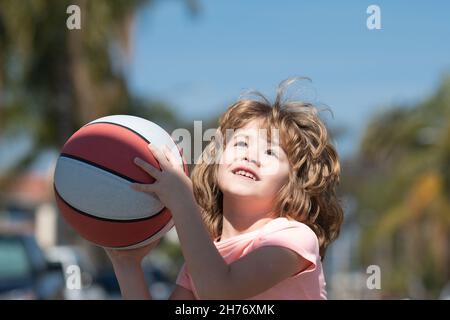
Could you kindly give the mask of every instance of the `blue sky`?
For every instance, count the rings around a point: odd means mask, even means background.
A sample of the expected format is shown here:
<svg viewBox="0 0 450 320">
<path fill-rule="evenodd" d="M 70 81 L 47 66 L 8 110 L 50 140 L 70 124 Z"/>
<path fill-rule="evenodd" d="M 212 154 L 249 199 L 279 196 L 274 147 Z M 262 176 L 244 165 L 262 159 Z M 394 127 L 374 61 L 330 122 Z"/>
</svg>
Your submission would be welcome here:
<svg viewBox="0 0 450 320">
<path fill-rule="evenodd" d="M 309 76 L 313 81 L 305 96 L 329 105 L 334 113 L 334 119 L 328 117 L 327 122 L 333 126 L 345 126 L 349 132 L 336 141 L 338 149 L 344 156 L 355 150 L 360 136 L 369 116 L 393 104 L 407 104 L 423 99 L 433 92 L 445 70 L 450 71 L 450 2 L 442 1 L 307 1 L 275 1 L 199 0 L 201 11 L 197 18 L 192 18 L 182 1 L 159 1 L 152 8 L 144 7 L 138 14 L 133 33 L 134 48 L 127 75 L 131 90 L 138 95 L 161 99 L 168 101 L 182 117 L 193 120 L 206 119 L 208 114 L 219 114 L 246 89 L 257 89 L 272 97 L 279 82 L 290 76 Z M 381 30 L 368 30 L 366 26 L 367 6 L 377 4 L 381 9 Z"/>
<path fill-rule="evenodd" d="M 169 102 L 180 116 L 189 120 L 204 120 L 211 116 L 220 114 L 247 89 L 256 89 L 273 98 L 278 82 L 290 76 L 308 76 L 314 81 L 299 98 L 312 98 L 331 107 L 335 118 L 323 113 L 330 126 L 347 128 L 347 132 L 335 141 L 341 157 L 348 156 L 357 149 L 360 138 L 370 116 L 395 104 L 411 104 L 424 99 L 435 90 L 444 72 L 450 72 L 450 1 L 336 1 L 212 0 L 198 0 L 202 11 L 193 19 L 182 0 L 159 0 L 151 7 L 144 7 L 138 12 L 133 30 L 133 51 L 126 71 L 129 87 L 135 95 L 160 99 Z M 5 141 L 0 136 L 0 170 L 6 168 L 14 159 L 13 155 L 25 153 L 29 142 Z M 367 6 L 377 4 L 381 9 L 381 30 L 368 30 L 366 26 Z"/>
</svg>

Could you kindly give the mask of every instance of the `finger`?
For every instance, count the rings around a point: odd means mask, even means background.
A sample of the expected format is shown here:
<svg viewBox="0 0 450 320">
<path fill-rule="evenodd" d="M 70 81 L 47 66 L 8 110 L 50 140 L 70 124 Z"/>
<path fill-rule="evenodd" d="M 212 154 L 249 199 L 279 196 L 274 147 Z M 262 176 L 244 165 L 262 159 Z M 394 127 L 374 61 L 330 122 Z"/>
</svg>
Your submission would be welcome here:
<svg viewBox="0 0 450 320">
<path fill-rule="evenodd" d="M 161 176 L 161 171 L 150 164 L 141 159 L 137 157 L 134 159 L 134 163 L 138 166 L 143 170 L 153 177 L 158 180 Z"/>
<path fill-rule="evenodd" d="M 162 169 L 163 170 L 167 170 L 170 166 L 168 159 L 166 157 L 160 148 L 159 148 L 153 144 L 149 144 L 148 147 L 149 149 L 152 153 L 159 163 Z"/>
<path fill-rule="evenodd" d="M 168 160 L 172 167 L 176 166 L 176 161 L 171 151 L 167 145 L 164 145 L 162 149 L 162 150 L 164 154 Z"/>
<path fill-rule="evenodd" d="M 163 149 L 163 150 L 165 154 L 172 166 L 172 167 L 176 169 L 176 170 L 183 171 L 182 164 L 180 164 L 178 160 L 175 157 L 170 149 L 165 145 Z M 177 150 L 178 152 L 178 149 Z"/>
<path fill-rule="evenodd" d="M 156 183 L 152 184 L 147 184 L 131 183 L 130 185 L 133 190 L 141 192 L 151 193 L 155 193 L 157 189 L 157 187 Z"/>
</svg>

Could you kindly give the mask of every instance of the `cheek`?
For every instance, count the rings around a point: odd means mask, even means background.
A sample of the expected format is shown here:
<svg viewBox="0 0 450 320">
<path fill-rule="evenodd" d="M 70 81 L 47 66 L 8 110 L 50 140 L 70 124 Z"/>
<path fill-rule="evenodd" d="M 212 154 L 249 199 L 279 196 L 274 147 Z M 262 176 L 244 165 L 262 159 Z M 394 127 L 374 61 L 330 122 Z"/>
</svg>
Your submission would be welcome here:
<svg viewBox="0 0 450 320">
<path fill-rule="evenodd" d="M 222 165 L 228 165 L 232 163 L 235 157 L 235 155 L 234 151 L 230 148 L 227 147 L 223 152 L 220 158 L 219 164 Z"/>
<path fill-rule="evenodd" d="M 219 164 L 218 170 L 217 173 L 217 183 L 220 189 L 222 190 L 223 185 L 224 184 L 222 183 L 227 181 L 226 172 L 226 165 L 222 164 Z"/>
<path fill-rule="evenodd" d="M 220 163 L 217 169 L 217 178 L 222 178 L 223 174 L 224 176 L 225 170 L 225 166 L 221 164 Z"/>
<path fill-rule="evenodd" d="M 272 190 L 277 191 L 284 185 L 288 183 L 289 179 L 289 167 L 286 165 L 279 164 L 275 166 L 267 169 L 268 175 L 266 176 L 267 186 Z"/>
<path fill-rule="evenodd" d="M 289 169 L 289 164 L 283 161 L 279 161 L 272 159 L 267 159 L 266 161 L 262 163 L 261 170 L 261 174 L 268 176 L 272 179 L 283 179 L 286 177 L 288 177 L 290 168 Z"/>
</svg>

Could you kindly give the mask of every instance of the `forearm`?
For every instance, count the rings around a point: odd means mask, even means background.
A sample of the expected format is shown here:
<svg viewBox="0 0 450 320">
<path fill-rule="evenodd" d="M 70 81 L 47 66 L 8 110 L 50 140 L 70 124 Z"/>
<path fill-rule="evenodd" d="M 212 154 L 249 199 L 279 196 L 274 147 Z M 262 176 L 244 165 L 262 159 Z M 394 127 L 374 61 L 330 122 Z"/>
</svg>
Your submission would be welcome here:
<svg viewBox="0 0 450 320">
<path fill-rule="evenodd" d="M 141 265 L 138 263 L 125 262 L 117 261 L 113 261 L 113 266 L 120 288 L 123 299 L 130 300 L 135 300 L 152 299 L 146 283 L 145 277 Z"/>
<path fill-rule="evenodd" d="M 229 266 L 220 254 L 213 242 L 202 220 L 200 210 L 192 194 L 192 199 L 184 199 L 179 203 L 177 207 L 173 208 L 172 212 L 184 257 L 188 268 L 200 298 L 207 299 L 211 299 L 220 298 L 220 295 L 226 290 L 227 278 L 229 275 Z"/>
</svg>

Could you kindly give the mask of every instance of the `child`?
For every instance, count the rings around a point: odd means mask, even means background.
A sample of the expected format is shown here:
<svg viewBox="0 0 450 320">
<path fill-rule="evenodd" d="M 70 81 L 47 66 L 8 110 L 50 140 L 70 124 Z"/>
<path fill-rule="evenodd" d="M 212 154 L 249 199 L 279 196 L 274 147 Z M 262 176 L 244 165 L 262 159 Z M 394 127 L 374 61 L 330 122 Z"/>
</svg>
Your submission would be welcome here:
<svg viewBox="0 0 450 320">
<path fill-rule="evenodd" d="M 281 84 L 275 102 L 271 103 L 261 95 L 259 100 L 241 100 L 232 105 L 220 119 L 217 131 L 221 136 L 229 138 L 223 143 L 214 139 L 205 149 L 202 156 L 203 161 L 195 165 L 190 178 L 185 175 L 168 149 L 158 149 L 151 145 L 150 149 L 160 163 L 161 171 L 137 158 L 135 163 L 156 179 L 154 185 L 132 184 L 136 191 L 155 193 L 172 213 L 185 261 L 176 281 L 177 286 L 169 299 L 326 299 L 325 281 L 321 264 L 327 247 L 338 235 L 343 216 L 343 212 L 335 192 L 339 180 L 340 168 L 336 151 L 330 143 L 326 128 L 317 115 L 317 111 L 311 104 L 283 101 L 283 93 L 293 80 L 287 80 Z M 132 250 L 106 250 L 110 257 L 120 285 L 123 297 L 131 299 L 150 298 L 141 267 L 142 258 L 157 244 L 153 243 L 145 247 Z"/>
</svg>

